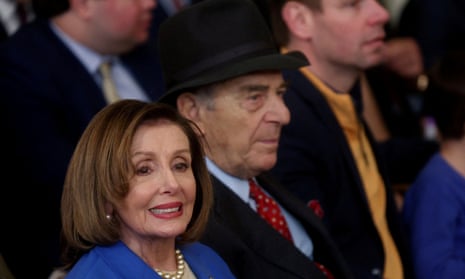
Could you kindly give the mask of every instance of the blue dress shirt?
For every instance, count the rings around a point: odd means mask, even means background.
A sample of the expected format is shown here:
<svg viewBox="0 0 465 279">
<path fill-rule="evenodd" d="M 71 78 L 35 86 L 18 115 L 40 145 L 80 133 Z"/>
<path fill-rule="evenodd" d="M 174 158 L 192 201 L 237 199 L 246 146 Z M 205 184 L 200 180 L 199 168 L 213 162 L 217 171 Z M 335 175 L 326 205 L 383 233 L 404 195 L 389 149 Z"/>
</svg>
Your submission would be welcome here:
<svg viewBox="0 0 465 279">
<path fill-rule="evenodd" d="M 246 203 L 256 212 L 256 205 L 254 200 L 249 195 L 249 184 L 247 180 L 241 179 L 230 175 L 226 173 L 213 163 L 210 159 L 206 158 L 207 167 L 210 172 Z M 292 236 L 294 244 L 301 252 L 311 259 L 313 259 L 313 245 L 312 241 L 300 223 L 280 205 L 278 204 L 285 218 Z M 265 189 L 262 190 L 272 197 Z"/>
</svg>

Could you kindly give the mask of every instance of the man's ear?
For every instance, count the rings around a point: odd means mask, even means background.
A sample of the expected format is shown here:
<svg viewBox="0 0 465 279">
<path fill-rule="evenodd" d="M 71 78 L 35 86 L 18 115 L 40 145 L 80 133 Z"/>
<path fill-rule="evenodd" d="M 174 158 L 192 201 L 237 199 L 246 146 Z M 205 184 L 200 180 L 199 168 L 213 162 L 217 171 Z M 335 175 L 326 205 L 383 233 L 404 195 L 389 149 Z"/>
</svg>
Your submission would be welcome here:
<svg viewBox="0 0 465 279">
<path fill-rule="evenodd" d="M 69 1 L 70 9 L 72 10 L 80 17 L 85 18 L 89 18 L 92 14 L 92 6 L 90 5 L 94 5 L 96 4 L 91 2 L 94 0 L 71 0 Z"/>
<path fill-rule="evenodd" d="M 204 134 L 203 120 L 200 114 L 200 109 L 201 109 L 200 105 L 198 101 L 192 93 L 186 92 L 178 96 L 176 102 L 177 108 L 181 115 L 190 120 L 194 122 L 199 128 L 202 135 Z"/>
<path fill-rule="evenodd" d="M 283 20 L 286 24 L 291 34 L 301 39 L 309 39 L 312 37 L 314 25 L 313 16 L 313 11 L 302 3 L 294 1 L 287 1 L 283 6 L 281 11 L 281 15 Z"/>
</svg>

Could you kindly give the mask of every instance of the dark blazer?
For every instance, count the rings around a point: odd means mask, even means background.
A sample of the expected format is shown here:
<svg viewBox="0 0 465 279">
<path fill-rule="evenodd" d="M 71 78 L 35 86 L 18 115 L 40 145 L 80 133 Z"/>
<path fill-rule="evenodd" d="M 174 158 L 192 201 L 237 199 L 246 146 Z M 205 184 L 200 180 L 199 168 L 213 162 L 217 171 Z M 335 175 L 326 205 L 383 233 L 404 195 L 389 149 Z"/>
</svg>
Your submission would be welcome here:
<svg viewBox="0 0 465 279">
<path fill-rule="evenodd" d="M 276 231 L 233 192 L 212 175 L 214 187 L 214 206 L 208 227 L 201 241 L 216 250 L 229 266 L 237 278 L 248 279 L 265 278 L 269 279 L 316 278 L 326 278 L 315 266 L 314 263 L 298 250 L 294 245 L 284 238 Z M 315 214 L 285 189 L 272 181 L 270 177 L 264 174 L 257 177 L 259 184 L 278 200 L 280 204 L 301 223 L 312 240 L 314 247 L 314 254 L 315 260 L 328 267 L 337 279 L 348 278 L 355 278 L 350 275 L 348 268 L 336 246 L 329 236 L 324 226 Z"/>
<path fill-rule="evenodd" d="M 8 34 L 6 30 L 5 29 L 4 25 L 1 21 L 0 24 L 0 43 L 4 41 L 8 38 Z"/>
<path fill-rule="evenodd" d="M 299 71 L 284 71 L 285 80 L 289 81 L 290 87 L 284 97 L 291 114 L 291 123 L 283 128 L 278 153 L 278 162 L 272 172 L 289 190 L 306 203 L 315 200 L 320 202 L 324 215 L 323 220 L 351 268 L 356 278 L 360 279 L 369 278 L 381 278 L 384 265 L 384 256 L 383 247 L 371 216 L 361 179 L 343 131 L 325 98 Z M 368 136 L 378 160 L 378 167 L 386 184 L 387 204 L 387 217 L 389 228 L 403 258 L 408 279 L 410 264 L 407 258 L 407 248 L 393 194 L 386 176 L 385 166 L 380 159 L 373 139 L 368 130 Z M 357 85 L 352 92 L 357 110 L 361 112 L 360 93 Z"/>
<path fill-rule="evenodd" d="M 4 179 L 8 179 L 13 183 L 4 184 L 0 193 L 2 237 L 0 241 L 1 252 L 17 279 L 29 278 L 32 270 L 35 274 L 34 278 L 46 278 L 52 267 L 57 264 L 60 222 L 59 209 L 62 187 L 67 166 L 75 146 L 82 132 L 92 117 L 106 105 L 102 91 L 81 63 L 52 31 L 46 21 L 38 20 L 22 27 L 6 42 L 0 46 L 0 112 L 4 137 L 2 137 L 3 158 L 9 165 L 2 169 Z M 147 44 L 121 57 L 141 86 L 152 100 L 156 100 L 161 95 L 163 90 L 156 52 L 152 51 Z"/>
</svg>

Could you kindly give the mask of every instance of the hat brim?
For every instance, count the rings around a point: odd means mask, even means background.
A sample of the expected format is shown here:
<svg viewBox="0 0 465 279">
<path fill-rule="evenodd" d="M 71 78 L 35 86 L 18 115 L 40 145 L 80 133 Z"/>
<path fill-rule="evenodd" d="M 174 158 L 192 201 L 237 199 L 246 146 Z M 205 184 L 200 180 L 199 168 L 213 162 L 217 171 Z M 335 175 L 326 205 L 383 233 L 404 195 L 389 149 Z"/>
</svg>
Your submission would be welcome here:
<svg viewBox="0 0 465 279">
<path fill-rule="evenodd" d="M 283 54 L 274 54 L 252 58 L 244 61 L 229 63 L 216 68 L 210 71 L 203 73 L 196 77 L 187 81 L 181 83 L 167 90 L 163 96 L 159 98 L 159 102 L 167 103 L 175 105 L 175 101 L 178 95 L 184 91 L 201 86 L 206 85 L 258 71 L 274 70 L 295 69 L 311 64 L 302 53 L 297 51 L 294 51 Z"/>
</svg>

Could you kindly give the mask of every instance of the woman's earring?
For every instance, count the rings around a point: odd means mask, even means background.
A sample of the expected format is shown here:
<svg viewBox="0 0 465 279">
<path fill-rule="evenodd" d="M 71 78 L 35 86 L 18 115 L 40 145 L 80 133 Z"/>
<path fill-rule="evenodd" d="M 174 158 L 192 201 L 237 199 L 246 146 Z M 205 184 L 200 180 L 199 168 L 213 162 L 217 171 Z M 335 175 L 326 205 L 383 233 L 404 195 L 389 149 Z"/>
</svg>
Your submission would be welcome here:
<svg viewBox="0 0 465 279">
<path fill-rule="evenodd" d="M 106 216 L 107 220 L 111 220 L 112 218 L 113 217 L 109 214 L 106 214 Z"/>
</svg>

